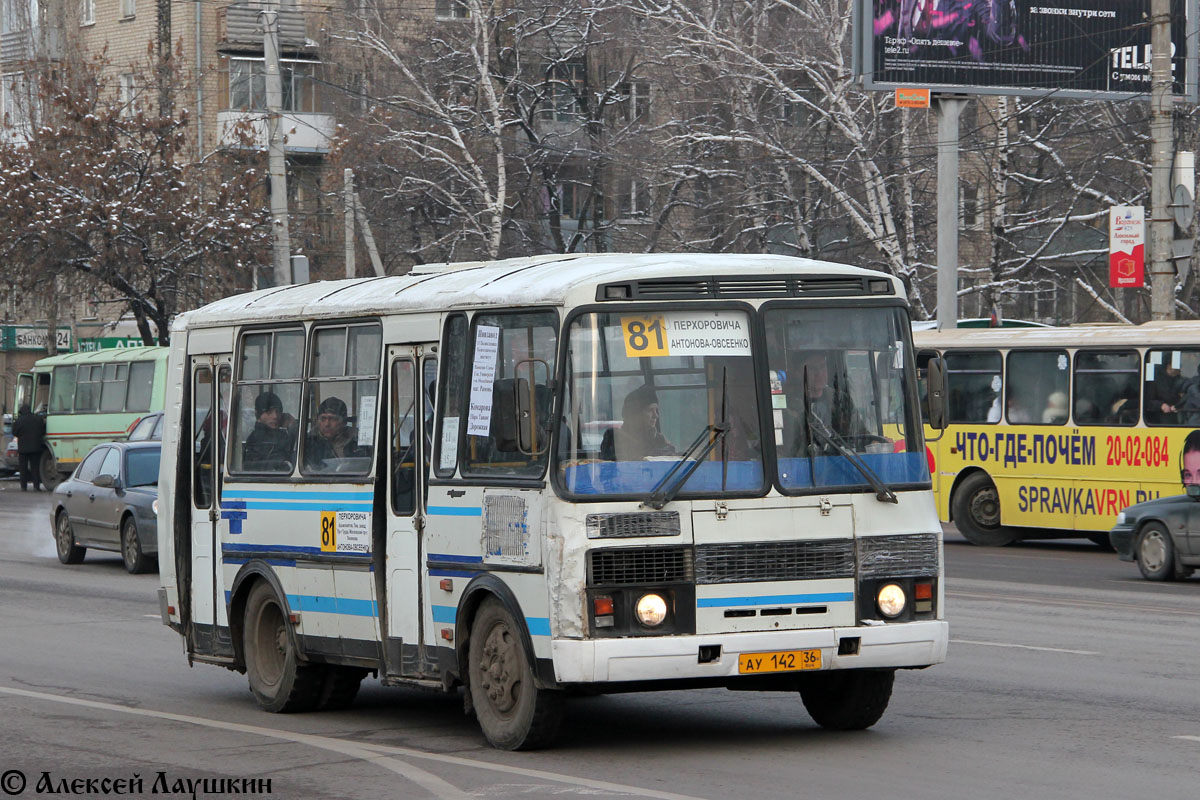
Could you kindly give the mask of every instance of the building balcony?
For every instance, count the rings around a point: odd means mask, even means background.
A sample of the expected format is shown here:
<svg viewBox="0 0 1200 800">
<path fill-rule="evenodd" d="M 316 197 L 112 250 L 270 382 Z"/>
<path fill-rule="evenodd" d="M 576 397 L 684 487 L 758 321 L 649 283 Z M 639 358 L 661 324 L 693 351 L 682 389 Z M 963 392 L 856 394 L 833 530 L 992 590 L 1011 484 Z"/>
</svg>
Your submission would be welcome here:
<svg viewBox="0 0 1200 800">
<path fill-rule="evenodd" d="M 63 44 L 62 29 L 53 27 L 41 27 L 0 34 L 0 63 L 9 64 L 45 59 L 54 60 L 61 60 L 63 53 Z"/>
<path fill-rule="evenodd" d="M 334 115 L 325 113 L 284 111 L 281 116 L 282 129 L 285 140 L 285 152 L 292 154 L 326 154 L 329 150 L 329 144 L 336 127 Z M 266 111 L 250 111 L 230 110 L 218 112 L 218 127 L 221 146 L 234 148 L 247 147 L 251 149 L 264 151 L 269 147 Z M 250 140 L 249 146 L 241 140 L 240 131 L 248 132 Z"/>
<path fill-rule="evenodd" d="M 262 51 L 264 33 L 260 7 L 244 3 L 234 3 L 217 10 L 217 50 L 225 52 L 234 51 Z M 317 43 L 308 37 L 309 14 L 297 8 L 279 8 L 278 12 L 279 46 L 281 51 L 310 51 L 315 49 Z"/>
</svg>

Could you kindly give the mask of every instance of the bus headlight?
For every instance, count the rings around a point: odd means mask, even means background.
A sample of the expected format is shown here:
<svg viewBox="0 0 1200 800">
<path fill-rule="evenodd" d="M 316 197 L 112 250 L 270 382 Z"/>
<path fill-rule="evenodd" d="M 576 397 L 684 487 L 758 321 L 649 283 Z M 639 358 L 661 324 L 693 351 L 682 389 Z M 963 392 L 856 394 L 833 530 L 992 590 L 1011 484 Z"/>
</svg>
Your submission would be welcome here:
<svg viewBox="0 0 1200 800">
<path fill-rule="evenodd" d="M 636 617 L 642 625 L 649 627 L 655 627 L 662 624 L 667 615 L 667 604 L 663 597 L 657 594 L 649 593 L 641 597 L 636 604 L 635 611 Z"/>
<path fill-rule="evenodd" d="M 907 600 L 904 590 L 897 584 L 889 583 L 880 588 L 877 595 L 877 607 L 884 616 L 890 618 L 895 618 L 901 615 L 905 609 Z"/>
</svg>

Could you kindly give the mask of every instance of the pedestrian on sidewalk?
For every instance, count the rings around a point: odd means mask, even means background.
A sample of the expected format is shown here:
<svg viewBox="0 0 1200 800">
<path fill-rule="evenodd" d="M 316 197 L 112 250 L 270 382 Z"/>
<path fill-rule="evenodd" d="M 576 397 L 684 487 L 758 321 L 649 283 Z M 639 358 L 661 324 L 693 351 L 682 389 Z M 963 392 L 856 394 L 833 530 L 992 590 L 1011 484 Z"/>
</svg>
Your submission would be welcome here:
<svg viewBox="0 0 1200 800">
<path fill-rule="evenodd" d="M 12 431 L 18 442 L 20 481 L 22 491 L 27 491 L 27 484 L 31 482 L 35 491 L 41 491 L 40 462 L 45 440 L 46 422 L 42 416 L 32 413 L 29 404 L 23 404 L 19 409 L 19 415 L 13 425 Z"/>
</svg>

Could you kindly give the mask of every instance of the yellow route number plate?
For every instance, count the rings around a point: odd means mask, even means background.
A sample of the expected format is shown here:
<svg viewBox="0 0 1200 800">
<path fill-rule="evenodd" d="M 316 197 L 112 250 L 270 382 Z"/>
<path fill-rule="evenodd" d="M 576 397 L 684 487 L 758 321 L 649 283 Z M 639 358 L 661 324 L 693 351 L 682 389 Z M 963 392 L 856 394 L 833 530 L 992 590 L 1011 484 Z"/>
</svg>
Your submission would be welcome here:
<svg viewBox="0 0 1200 800">
<path fill-rule="evenodd" d="M 822 662 L 820 649 L 797 650 L 739 654 L 739 674 L 749 674 L 820 669 Z"/>
</svg>

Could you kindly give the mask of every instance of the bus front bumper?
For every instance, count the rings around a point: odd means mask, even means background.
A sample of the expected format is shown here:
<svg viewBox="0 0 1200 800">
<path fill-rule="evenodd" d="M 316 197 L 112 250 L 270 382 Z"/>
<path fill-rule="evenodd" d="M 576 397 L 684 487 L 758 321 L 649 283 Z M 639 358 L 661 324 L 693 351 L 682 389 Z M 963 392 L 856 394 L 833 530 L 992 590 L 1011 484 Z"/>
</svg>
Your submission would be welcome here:
<svg viewBox="0 0 1200 800">
<path fill-rule="evenodd" d="M 739 655 L 820 648 L 822 669 L 922 667 L 944 662 L 948 644 L 948 623 L 942 620 L 872 626 L 828 628 L 788 631 L 727 633 L 723 634 L 579 640 L 554 638 L 551 643 L 555 675 L 559 683 L 592 683 L 707 678 L 738 677 Z M 856 654 L 839 655 L 839 641 L 859 638 Z M 701 663 L 701 648 L 711 655 L 713 646 L 720 646 L 719 658 Z"/>
</svg>

